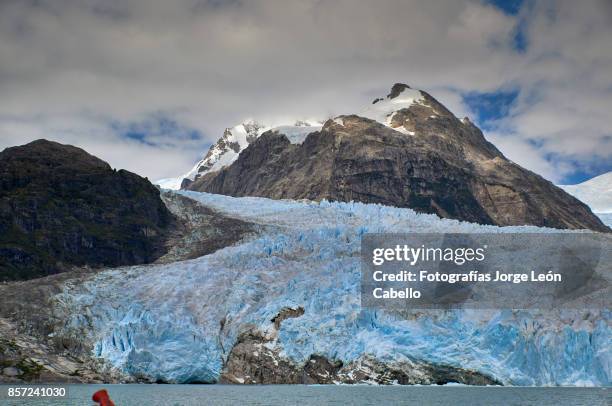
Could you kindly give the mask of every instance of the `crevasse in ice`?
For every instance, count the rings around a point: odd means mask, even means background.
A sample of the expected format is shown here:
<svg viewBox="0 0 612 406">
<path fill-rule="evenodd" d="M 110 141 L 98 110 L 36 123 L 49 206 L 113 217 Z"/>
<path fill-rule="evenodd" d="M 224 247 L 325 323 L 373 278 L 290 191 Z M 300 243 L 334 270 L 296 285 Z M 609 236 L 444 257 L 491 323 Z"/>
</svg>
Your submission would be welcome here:
<svg viewBox="0 0 612 406">
<path fill-rule="evenodd" d="M 57 298 L 57 304 L 69 315 L 63 333 L 85 334 L 93 344 L 92 353 L 125 372 L 155 380 L 178 382 L 213 382 L 218 379 L 224 360 L 240 332 L 251 326 L 266 331 L 272 327 L 271 319 L 284 307 L 302 306 L 306 311 L 302 317 L 284 320 L 278 335 L 278 344 L 284 355 L 297 362 L 303 362 L 313 353 L 348 362 L 366 354 L 391 362 L 409 358 L 461 367 L 488 374 L 508 385 L 609 385 L 612 366 L 610 311 L 551 312 L 459 310 L 422 312 L 410 318 L 399 318 L 380 310 L 361 310 L 360 305 L 360 276 L 359 253 L 361 235 L 370 232 L 546 232 L 554 230 L 531 227 L 494 227 L 443 219 L 405 209 L 358 203 L 276 201 L 262 198 L 238 198 L 194 192 L 180 192 L 185 195 L 230 216 L 237 217 L 259 224 L 260 232 L 246 241 L 197 259 L 163 265 L 138 266 L 102 271 L 82 284 L 69 286 Z"/>
</svg>

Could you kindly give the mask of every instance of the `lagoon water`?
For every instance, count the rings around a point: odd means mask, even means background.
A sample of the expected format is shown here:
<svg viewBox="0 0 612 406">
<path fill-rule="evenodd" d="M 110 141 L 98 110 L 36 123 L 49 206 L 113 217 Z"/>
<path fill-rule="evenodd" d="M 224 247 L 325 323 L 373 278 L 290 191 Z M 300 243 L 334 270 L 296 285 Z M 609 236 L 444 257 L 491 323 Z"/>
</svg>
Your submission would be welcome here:
<svg viewBox="0 0 612 406">
<path fill-rule="evenodd" d="M 386 386 L 280 385 L 246 386 L 222 385 L 70 385 L 68 398 L 60 400 L 23 400 L 0 398 L 0 405 L 42 405 L 94 405 L 90 398 L 94 392 L 102 388 L 106 388 L 117 406 L 145 405 L 147 406 L 236 405 L 429 405 L 585 405 L 592 406 L 612 404 L 612 395 L 611 388 L 543 388 L 442 386 Z M 2 386 L 2 392 L 6 395 L 6 386 Z"/>
</svg>

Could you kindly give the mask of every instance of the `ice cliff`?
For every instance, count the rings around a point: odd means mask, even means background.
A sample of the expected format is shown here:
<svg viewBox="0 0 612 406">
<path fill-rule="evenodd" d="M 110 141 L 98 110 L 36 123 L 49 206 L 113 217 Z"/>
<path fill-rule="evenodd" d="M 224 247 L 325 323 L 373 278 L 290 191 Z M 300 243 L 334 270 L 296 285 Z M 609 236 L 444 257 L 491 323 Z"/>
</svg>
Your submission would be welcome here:
<svg viewBox="0 0 612 406">
<path fill-rule="evenodd" d="M 297 363 L 304 362 L 313 354 L 348 363 L 366 355 L 388 363 L 416 360 L 459 367 L 488 375 L 504 384 L 519 385 L 611 385 L 612 364 L 610 311 L 553 312 L 519 311 L 444 311 L 417 312 L 402 318 L 377 310 L 361 310 L 360 305 L 360 235 L 370 232 L 545 232 L 554 230 L 532 227 L 494 227 L 443 219 L 409 210 L 370 204 L 282 201 L 251 197 L 239 198 L 193 192 L 180 193 L 226 215 L 258 224 L 259 230 L 253 237 L 204 257 L 170 264 L 128 267 L 104 271 L 91 276 L 85 283 L 68 285 L 55 299 L 56 314 L 65 314 L 66 322 L 58 335 L 79 337 L 91 346 L 91 356 L 103 359 L 106 364 L 134 377 L 155 381 L 176 382 L 217 382 L 230 351 L 241 333 L 250 328 L 266 333 L 274 329 L 272 319 L 284 308 L 304 308 L 304 315 L 284 320 L 274 341 L 268 344 L 279 350 L 281 355 Z"/>
</svg>

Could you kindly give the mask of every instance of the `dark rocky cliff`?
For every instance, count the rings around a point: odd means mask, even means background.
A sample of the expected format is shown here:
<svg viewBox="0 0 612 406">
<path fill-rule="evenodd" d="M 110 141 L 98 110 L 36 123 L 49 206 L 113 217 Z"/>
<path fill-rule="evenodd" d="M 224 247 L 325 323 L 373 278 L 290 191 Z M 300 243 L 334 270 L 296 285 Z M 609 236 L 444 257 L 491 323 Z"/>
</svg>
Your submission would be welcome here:
<svg viewBox="0 0 612 406">
<path fill-rule="evenodd" d="M 175 221 L 160 199 L 159 192 L 148 180 L 125 170 L 116 171 L 105 162 L 78 148 L 44 140 L 39 140 L 23 146 L 8 148 L 0 153 L 0 280 L 26 279 L 64 271 L 73 266 L 116 266 L 151 262 L 164 252 L 163 243 L 167 230 Z"/>
<path fill-rule="evenodd" d="M 285 135 L 274 132 L 265 133 L 242 152 L 233 164 L 219 171 L 207 174 L 188 187 L 192 190 L 236 196 L 261 196 L 273 198 L 354 201 L 412 208 L 420 212 L 434 213 L 440 216 L 484 224 L 509 225 L 529 225 L 602 231 L 610 231 L 584 204 L 540 176 L 513 163 L 485 139 L 481 131 L 467 119 L 460 120 L 427 93 L 421 91 L 422 99 L 418 102 L 389 114 L 387 125 L 374 120 L 354 115 L 328 120 L 320 132 L 311 133 L 302 144 L 291 144 Z M 397 83 L 386 98 L 391 101 L 409 87 Z"/>
</svg>

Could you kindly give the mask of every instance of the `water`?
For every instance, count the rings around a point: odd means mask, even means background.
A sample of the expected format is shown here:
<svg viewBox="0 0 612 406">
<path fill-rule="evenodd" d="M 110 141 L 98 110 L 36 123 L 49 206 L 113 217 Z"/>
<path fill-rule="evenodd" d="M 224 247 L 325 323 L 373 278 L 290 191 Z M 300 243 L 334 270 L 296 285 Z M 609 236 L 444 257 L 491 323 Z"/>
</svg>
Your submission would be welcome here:
<svg viewBox="0 0 612 406">
<path fill-rule="evenodd" d="M 69 385 L 69 399 L 57 400 L 10 400 L 0 398 L 0 405 L 33 405 L 94 405 L 90 398 L 94 392 L 102 388 L 106 388 L 117 406 L 145 405 L 149 406 L 196 405 L 397 405 L 401 404 L 420 405 L 584 405 L 592 406 L 612 404 L 612 393 L 610 388 L 537 388 L 495 387 L 439 386 L 326 386 L 283 385 L 249 386 L 219 385 Z M 6 394 L 6 386 L 1 386 L 2 394 Z"/>
</svg>

